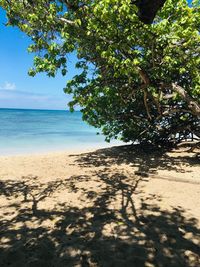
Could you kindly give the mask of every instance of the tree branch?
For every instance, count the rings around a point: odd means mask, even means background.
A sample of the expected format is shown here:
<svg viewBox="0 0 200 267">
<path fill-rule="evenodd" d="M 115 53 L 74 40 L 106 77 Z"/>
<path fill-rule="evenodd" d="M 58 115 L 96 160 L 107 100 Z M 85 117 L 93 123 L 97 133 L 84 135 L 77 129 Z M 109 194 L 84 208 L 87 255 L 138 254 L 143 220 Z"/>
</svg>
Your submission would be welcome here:
<svg viewBox="0 0 200 267">
<path fill-rule="evenodd" d="M 185 89 L 178 85 L 174 83 L 172 83 L 172 90 L 176 92 L 183 100 L 187 102 L 189 108 L 192 112 L 195 115 L 199 117 L 200 117 L 200 104 L 194 99 L 190 96 L 189 95 Z"/>
<path fill-rule="evenodd" d="M 66 24 L 72 25 L 73 26 L 77 26 L 74 21 L 69 20 L 62 17 L 58 19 L 60 21 Z"/>
</svg>

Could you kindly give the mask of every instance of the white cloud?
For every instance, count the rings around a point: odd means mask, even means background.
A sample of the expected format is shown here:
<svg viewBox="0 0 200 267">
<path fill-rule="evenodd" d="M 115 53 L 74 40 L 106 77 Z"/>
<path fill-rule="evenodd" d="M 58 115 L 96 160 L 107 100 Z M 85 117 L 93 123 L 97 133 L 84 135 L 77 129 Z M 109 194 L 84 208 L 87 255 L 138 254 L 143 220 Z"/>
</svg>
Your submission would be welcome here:
<svg viewBox="0 0 200 267">
<path fill-rule="evenodd" d="M 0 86 L 0 89 L 5 90 L 15 90 L 16 88 L 16 87 L 15 83 L 9 82 L 5 81 L 7 82 L 4 82 L 3 86 Z"/>
</svg>

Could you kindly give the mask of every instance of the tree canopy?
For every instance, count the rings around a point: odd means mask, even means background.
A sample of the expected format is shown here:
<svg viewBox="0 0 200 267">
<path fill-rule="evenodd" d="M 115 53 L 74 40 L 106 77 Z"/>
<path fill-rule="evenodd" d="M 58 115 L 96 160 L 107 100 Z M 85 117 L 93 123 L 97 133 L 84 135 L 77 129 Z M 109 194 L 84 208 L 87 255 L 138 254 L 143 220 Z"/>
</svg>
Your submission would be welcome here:
<svg viewBox="0 0 200 267">
<path fill-rule="evenodd" d="M 199 118 L 200 114 L 200 33 L 200 4 L 198 0 L 193 0 L 190 6 L 186 0 L 167 0 L 162 8 L 158 13 L 151 25 L 145 25 L 138 16 L 138 1 L 122 0 L 77 0 L 73 1 L 63 0 L 58 1 L 42 0 L 35 1 L 29 0 L 0 0 L 0 4 L 7 12 L 8 21 L 7 25 L 17 26 L 31 38 L 33 42 L 27 50 L 35 53 L 34 66 L 28 73 L 33 76 L 38 72 L 45 72 L 50 76 L 55 76 L 59 68 L 63 75 L 67 75 L 67 55 L 72 52 L 77 52 L 78 61 L 75 66 L 80 69 L 81 73 L 73 77 L 66 85 L 65 92 L 73 95 L 73 100 L 69 104 L 71 110 L 78 104 L 81 108 L 83 119 L 90 124 L 101 129 L 107 140 L 120 137 L 124 141 L 133 141 L 156 143 L 164 143 L 181 139 L 177 136 L 193 134 L 200 136 Z"/>
</svg>

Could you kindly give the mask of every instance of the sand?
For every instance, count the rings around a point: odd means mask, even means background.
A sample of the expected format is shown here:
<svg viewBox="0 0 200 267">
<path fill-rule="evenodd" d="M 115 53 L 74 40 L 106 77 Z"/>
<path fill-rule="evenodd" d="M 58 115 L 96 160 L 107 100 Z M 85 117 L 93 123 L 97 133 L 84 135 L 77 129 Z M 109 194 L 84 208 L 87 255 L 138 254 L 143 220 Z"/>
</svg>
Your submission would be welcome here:
<svg viewBox="0 0 200 267">
<path fill-rule="evenodd" d="M 38 267 L 42 266 L 49 267 L 65 266 L 126 267 L 154 266 L 158 267 L 187 266 L 196 267 L 200 266 L 200 163 L 198 150 L 189 151 L 186 146 L 169 152 L 148 150 L 144 151 L 139 146 L 121 146 L 88 152 L 70 153 L 52 153 L 40 155 L 14 156 L 0 156 L 0 266 Z"/>
</svg>

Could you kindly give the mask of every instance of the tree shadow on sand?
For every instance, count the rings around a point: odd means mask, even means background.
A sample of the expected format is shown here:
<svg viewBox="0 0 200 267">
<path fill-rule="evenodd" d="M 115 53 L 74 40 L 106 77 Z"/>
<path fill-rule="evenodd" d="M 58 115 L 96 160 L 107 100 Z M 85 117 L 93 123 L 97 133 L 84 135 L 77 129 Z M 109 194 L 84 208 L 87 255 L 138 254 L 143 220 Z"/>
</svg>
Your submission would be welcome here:
<svg viewBox="0 0 200 267">
<path fill-rule="evenodd" d="M 187 155 L 181 155 L 177 154 L 184 151 L 179 150 L 175 150 L 163 149 L 150 146 L 132 145 L 126 145 L 124 146 L 118 146 L 104 149 L 100 149 L 93 152 L 86 153 L 75 155 L 69 155 L 75 159 L 75 164 L 79 163 L 78 164 L 83 167 L 88 167 L 93 166 L 98 167 L 102 166 L 109 167 L 114 164 L 119 165 L 126 164 L 132 167 L 138 167 L 138 172 L 150 174 L 153 174 L 157 172 L 157 170 L 164 170 L 180 172 L 185 172 L 185 166 L 192 166 L 200 164 L 200 157 L 199 150 L 195 153 L 187 153 Z M 174 156 L 174 157 L 167 155 L 169 154 L 165 153 L 170 151 Z M 184 152 L 188 152 L 187 148 Z"/>
<path fill-rule="evenodd" d="M 196 219 L 187 217 L 183 208 L 174 206 L 169 210 L 161 209 L 158 204 L 154 204 L 155 198 L 159 204 L 160 196 L 152 195 L 146 196 L 143 191 L 143 187 L 149 180 L 133 175 L 129 176 L 118 171 L 110 171 L 106 168 L 89 174 L 72 176 L 66 179 L 57 179 L 48 183 L 41 183 L 37 177 L 24 177 L 22 181 L 8 180 L 1 180 L 0 187 L 0 198 L 3 199 L 0 221 L 0 266 L 38 267 L 42 266 L 49 267 L 69 267 L 73 266 L 90 267 L 138 267 L 142 266 L 149 267 L 184 267 L 188 266 L 195 267 L 200 266 L 200 230 Z M 94 160 L 90 154 L 76 156 L 76 162 L 81 165 L 86 164 L 98 164 L 98 158 Z M 119 156 L 108 157 L 104 150 L 103 160 L 116 162 L 120 161 Z M 46 205 L 51 198 L 52 206 Z M 70 193 L 72 197 L 71 203 L 69 199 Z M 59 200 L 61 195 L 65 200 Z M 90 183 L 93 178 L 93 184 Z"/>
</svg>

